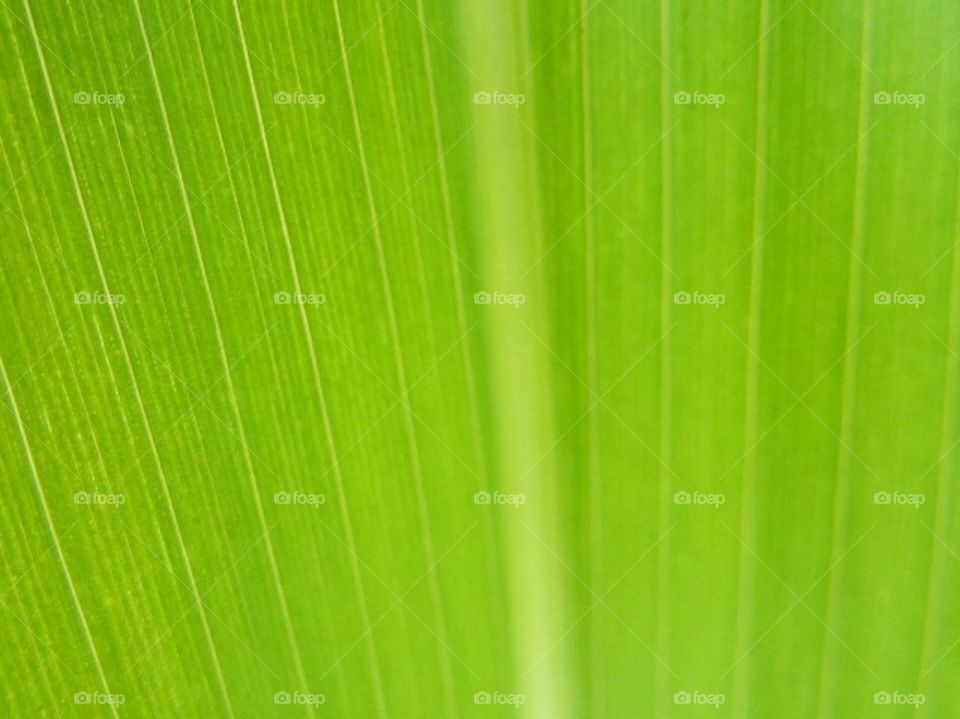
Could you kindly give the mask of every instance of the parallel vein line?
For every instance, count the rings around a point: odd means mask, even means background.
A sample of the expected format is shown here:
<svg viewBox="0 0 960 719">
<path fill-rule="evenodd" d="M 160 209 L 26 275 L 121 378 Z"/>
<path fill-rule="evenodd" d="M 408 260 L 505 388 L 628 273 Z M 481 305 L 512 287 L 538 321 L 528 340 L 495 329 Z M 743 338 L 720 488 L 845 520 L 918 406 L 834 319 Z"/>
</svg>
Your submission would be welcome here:
<svg viewBox="0 0 960 719">
<path fill-rule="evenodd" d="M 69 173 L 99 276 L 105 293 L 111 293 L 84 197 L 80 187 L 71 151 L 60 115 L 59 108 L 28 0 L 23 0 L 55 121 L 62 140 Z M 108 307 L 137 403 L 161 482 L 161 486 L 195 596 L 199 596 L 190 559 L 176 513 L 163 466 L 159 456 L 154 437 L 132 361 L 117 314 L 116 306 L 108 303 Z M 201 609 L 201 616 L 206 640 L 212 655 L 219 685 L 228 707 L 230 706 L 219 659 L 205 615 Z"/>
<path fill-rule="evenodd" d="M 341 517 L 349 546 L 352 551 L 350 555 L 351 574 L 358 600 L 362 620 L 366 628 L 370 628 L 370 619 L 366 596 L 364 591 L 356 558 L 354 532 L 348 508 L 342 474 L 324 389 L 320 374 L 313 338 L 304 304 L 298 304 L 303 330 L 307 339 L 307 350 L 319 402 L 324 430 L 332 465 Z M 301 284 L 288 226 L 267 136 L 256 83 L 253 73 L 244 27 L 237 0 L 232 1 L 254 108 L 261 135 L 270 182 L 278 213 L 283 238 L 296 292 L 301 292 Z M 368 634 L 367 644 L 368 657 L 378 713 L 382 719 L 386 719 L 387 713 L 382 680 L 378 664 L 375 645 Z"/>
<path fill-rule="evenodd" d="M 112 693 L 90 629 L 89 624 L 81 603 L 61 545 L 60 538 L 55 527 L 29 442 L 26 434 L 25 427 L 14 393 L 7 374 L 2 356 L 0 356 L 0 373 L 8 390 L 13 412 L 28 463 L 35 488 L 40 500 L 45 520 L 53 541 L 60 566 L 62 570 L 88 646 L 102 686 L 107 694 Z M 115 703 L 109 703 L 113 716 L 120 718 Z"/>
</svg>

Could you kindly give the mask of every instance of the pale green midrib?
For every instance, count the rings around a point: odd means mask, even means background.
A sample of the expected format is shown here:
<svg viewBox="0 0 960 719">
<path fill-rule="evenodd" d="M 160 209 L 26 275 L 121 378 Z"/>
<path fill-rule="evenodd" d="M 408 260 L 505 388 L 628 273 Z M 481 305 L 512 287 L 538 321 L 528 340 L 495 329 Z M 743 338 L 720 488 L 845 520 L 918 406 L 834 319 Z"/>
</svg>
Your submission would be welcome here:
<svg viewBox="0 0 960 719">
<path fill-rule="evenodd" d="M 393 292 L 388 272 L 381 233 L 356 99 L 339 5 L 339 0 L 332 0 L 346 82 L 349 102 L 362 170 L 362 174 L 370 218 L 373 223 L 380 278 L 383 285 L 390 336 L 396 373 L 400 391 L 400 400 L 403 407 L 404 429 L 411 460 L 421 537 L 427 566 L 433 566 L 436 557 L 431 533 L 432 529 L 425 490 L 419 447 L 413 422 L 405 364 L 402 353 L 397 319 L 393 299 Z M 448 638 L 447 623 L 436 573 L 430 572 L 428 580 L 437 633 L 443 648 L 440 652 L 441 676 L 448 710 L 453 717 L 458 713 L 452 668 L 448 651 Z"/>
<path fill-rule="evenodd" d="M 568 576 L 554 557 L 547 555 L 530 532 L 549 545 L 556 534 L 556 508 L 560 502 L 554 458 L 548 455 L 537 465 L 540 453 L 553 433 L 553 400 L 546 370 L 551 362 L 524 323 L 547 335 L 548 297 L 541 282 L 529 276 L 521 286 L 516 274 L 543 245 L 535 145 L 522 126 L 522 112 L 535 114 L 535 97 L 529 96 L 522 109 L 490 105 L 471 105 L 475 128 L 474 188 L 479 270 L 486 291 L 525 292 L 528 302 L 520 309 L 488 305 L 476 309 L 483 321 L 488 350 L 491 420 L 491 446 L 495 448 L 494 475 L 503 491 L 524 493 L 528 500 L 515 517 L 497 510 L 497 522 L 503 533 L 502 554 L 506 568 L 506 591 L 515 686 L 476 687 L 524 694 L 528 698 L 522 713 L 534 719 L 569 719 L 575 716 L 578 671 L 571 657 L 553 645 L 575 625 Z M 475 73 L 477 86 L 463 90 L 466 103 L 474 91 L 519 91 L 527 88 L 518 87 L 528 40 L 513 19 L 525 9 L 507 0 L 492 0 L 484 6 L 469 6 L 461 16 L 466 65 Z M 535 476 L 519 479 L 535 463 L 538 469 Z"/>
<path fill-rule="evenodd" d="M 372 638 L 372 628 L 367 601 L 361 578 L 353 526 L 346 498 L 346 494 L 324 388 L 322 382 L 312 334 L 306 313 L 306 305 L 298 304 L 301 323 L 306 339 L 307 352 L 319 405 L 324 432 L 334 476 L 339 512 L 346 537 L 351 575 L 364 628 L 365 642 L 378 715 L 382 719 L 387 719 L 386 704 L 376 646 Z M 273 198 L 276 205 L 285 249 L 294 284 L 294 291 L 301 294 L 302 288 L 285 212 L 280 193 L 264 122 L 241 15 L 237 0 L 232 0 L 253 104 L 263 146 Z"/>
<path fill-rule="evenodd" d="M 13 389 L 7 374 L 3 357 L 0 355 L 0 371 L 10 399 L 11 406 L 30 471 L 34 487 L 40 501 L 46 525 L 54 544 L 59 566 L 62 572 L 71 596 L 72 603 L 81 625 L 87 647 L 91 654 L 97 674 L 106 694 L 112 694 L 87 618 L 79 598 L 73 578 L 66 561 L 59 535 L 55 527 L 46 496 L 36 465 Z M 111 703 L 110 707 L 113 717 L 120 717 L 115 704 Z"/>
<path fill-rule="evenodd" d="M 767 39 L 767 25 L 769 21 L 769 0 L 763 0 L 759 13 L 755 129 L 753 211 L 751 231 L 750 270 L 745 391 L 744 447 L 746 452 L 740 498 L 739 540 L 751 548 L 755 543 L 755 514 L 757 470 L 756 448 L 759 416 L 759 372 L 763 290 L 764 228 L 766 188 L 767 123 L 769 70 L 769 43 Z M 750 717 L 750 662 L 743 659 L 751 649 L 752 605 L 755 590 L 754 573 L 754 560 L 741 545 L 738 549 L 737 585 L 736 634 L 734 658 L 738 665 L 733 677 L 733 699 L 736 717 Z"/>
<path fill-rule="evenodd" d="M 180 197 L 185 209 L 193 248 L 200 272 L 205 297 L 212 319 L 219 359 L 222 366 L 227 387 L 227 397 L 238 430 L 242 453 L 247 471 L 260 531 L 262 535 L 272 579 L 277 594 L 287 640 L 290 646 L 298 681 L 305 691 L 310 691 L 290 614 L 264 510 L 262 495 L 250 451 L 223 336 L 220 319 L 213 294 L 183 174 L 182 167 L 171 127 L 164 97 L 139 1 L 133 0 L 153 84 L 157 95 L 162 122 L 168 145 L 173 161 Z M 308 714 L 315 716 L 313 705 L 307 705 Z M 227 702 L 228 711 L 233 714 L 232 704 Z"/>
<path fill-rule="evenodd" d="M 853 427 L 856 374 L 859 352 L 855 340 L 859 334 L 862 299 L 862 258 L 865 239 L 864 234 L 867 184 L 866 180 L 869 146 L 867 133 L 870 99 L 868 74 L 871 57 L 872 0 L 865 0 L 863 7 L 861 46 L 861 67 L 859 93 L 858 137 L 852 218 L 849 277 L 843 345 L 844 353 L 841 398 L 840 431 L 837 449 L 837 473 L 834 488 L 834 502 L 831 520 L 832 533 L 829 559 L 832 570 L 828 579 L 825 627 L 833 628 L 841 614 L 842 591 L 841 586 L 842 565 L 836 566 L 849 541 L 847 521 L 850 509 L 851 455 L 849 448 L 853 442 Z M 824 633 L 822 641 L 817 716 L 826 719 L 833 716 L 832 701 L 833 684 L 836 678 L 835 663 L 835 643 Z"/>
</svg>

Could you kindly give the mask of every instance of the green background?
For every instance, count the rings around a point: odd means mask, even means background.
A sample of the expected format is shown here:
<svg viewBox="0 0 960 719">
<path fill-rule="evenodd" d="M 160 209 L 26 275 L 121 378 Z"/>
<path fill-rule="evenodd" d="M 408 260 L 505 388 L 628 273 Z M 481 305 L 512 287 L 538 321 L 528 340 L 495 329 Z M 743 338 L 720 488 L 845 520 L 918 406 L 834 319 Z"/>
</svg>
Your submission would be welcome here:
<svg viewBox="0 0 960 719">
<path fill-rule="evenodd" d="M 956 520 L 959 300 L 960 4 L 927 0 L 590 1 L 292 0 L 4 0 L 0 9 L 0 191 L 3 413 L 0 417 L 0 668 L 3 716 L 258 717 L 946 717 L 960 702 L 960 535 Z M 323 694 L 322 706 L 275 704 L 275 692 Z M 277 491 L 324 495 L 321 506 L 276 504 Z M 75 492 L 123 494 L 122 506 L 74 503 Z M 523 505 L 475 504 L 475 492 L 522 495 Z M 722 94 L 723 105 L 677 104 L 680 92 Z M 475 303 L 476 292 L 523 295 L 523 305 Z M 123 695 L 122 705 L 74 703 L 77 692 Z M 75 93 L 122 93 L 123 105 L 75 102 Z M 322 94 L 323 104 L 276 104 L 276 93 Z M 279 292 L 323 295 L 323 304 L 276 304 Z M 78 292 L 123 295 L 123 304 L 77 304 Z M 923 104 L 877 104 L 879 92 L 923 95 Z M 923 304 L 876 304 L 880 292 L 922 295 Z M 522 95 L 522 105 L 476 103 L 480 92 Z M 677 303 L 680 292 L 723 296 L 721 306 Z M 523 706 L 475 704 L 477 691 L 511 696 Z M 876 504 L 877 491 L 912 497 L 915 504 Z M 882 706 L 883 693 L 923 705 Z M 678 503 L 677 491 L 715 504 Z"/>
</svg>

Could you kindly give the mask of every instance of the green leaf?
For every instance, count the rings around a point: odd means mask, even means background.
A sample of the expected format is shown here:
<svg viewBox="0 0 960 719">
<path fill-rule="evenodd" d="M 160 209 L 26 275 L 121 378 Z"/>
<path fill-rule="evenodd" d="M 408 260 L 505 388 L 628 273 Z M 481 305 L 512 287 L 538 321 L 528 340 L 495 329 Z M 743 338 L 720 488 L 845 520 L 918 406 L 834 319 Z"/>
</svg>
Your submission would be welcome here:
<svg viewBox="0 0 960 719">
<path fill-rule="evenodd" d="M 64 3 L 10 0 L 2 5 L 0 151 L 2 249 L 0 587 L 4 716 L 255 717 L 803 717 L 946 716 L 960 699 L 954 677 L 960 666 L 960 540 L 956 499 L 960 354 L 959 154 L 960 8 L 947 3 L 760 0 L 754 3 L 585 0 L 544 3 L 401 1 L 92 0 Z"/>
</svg>

